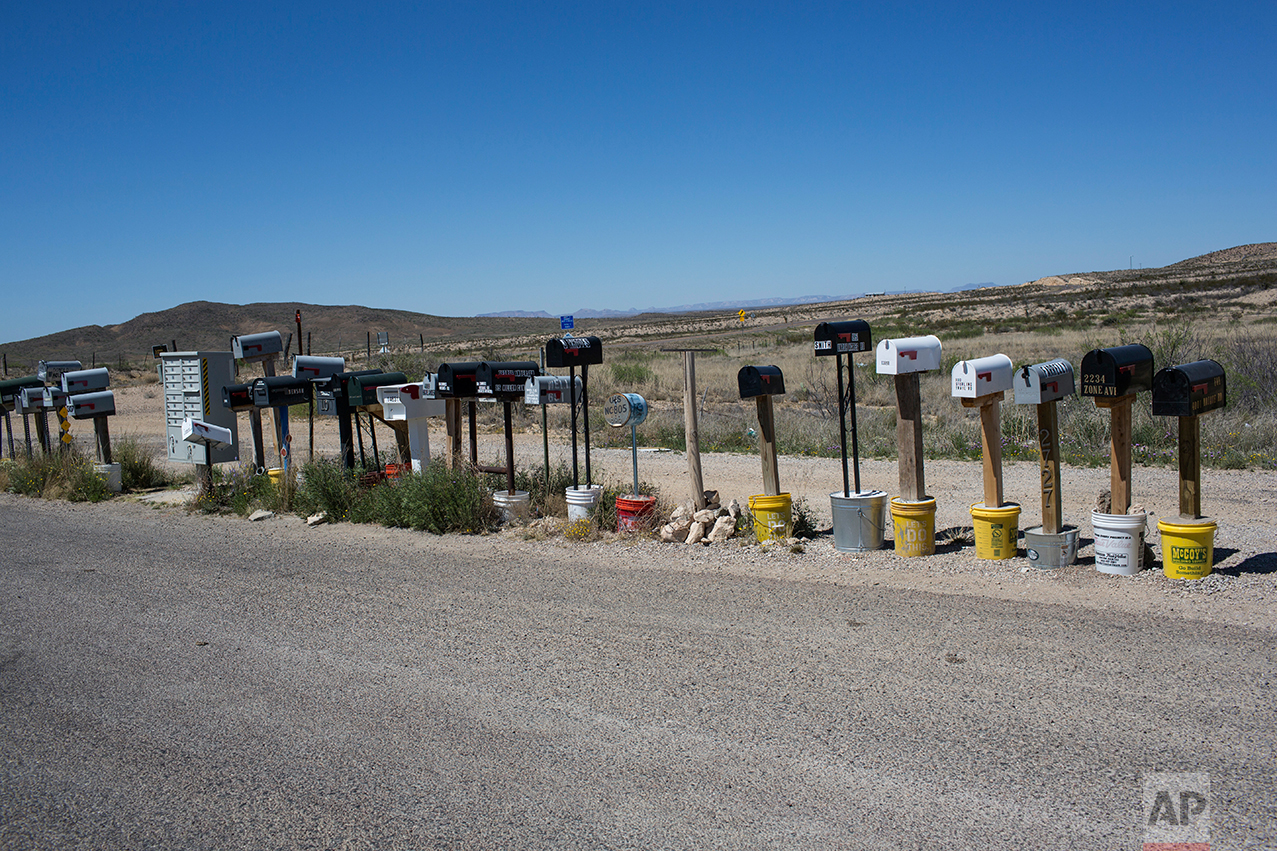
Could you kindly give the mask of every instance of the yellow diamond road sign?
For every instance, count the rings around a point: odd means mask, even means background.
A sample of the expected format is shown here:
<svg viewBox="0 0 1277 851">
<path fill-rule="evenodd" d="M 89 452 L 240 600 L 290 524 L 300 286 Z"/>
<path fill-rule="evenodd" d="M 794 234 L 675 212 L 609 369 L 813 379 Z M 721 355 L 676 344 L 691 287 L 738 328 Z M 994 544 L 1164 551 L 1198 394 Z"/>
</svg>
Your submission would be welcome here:
<svg viewBox="0 0 1277 851">
<path fill-rule="evenodd" d="M 72 443 L 74 439 L 69 433 L 64 432 L 61 436 L 61 441 L 66 444 Z"/>
</svg>

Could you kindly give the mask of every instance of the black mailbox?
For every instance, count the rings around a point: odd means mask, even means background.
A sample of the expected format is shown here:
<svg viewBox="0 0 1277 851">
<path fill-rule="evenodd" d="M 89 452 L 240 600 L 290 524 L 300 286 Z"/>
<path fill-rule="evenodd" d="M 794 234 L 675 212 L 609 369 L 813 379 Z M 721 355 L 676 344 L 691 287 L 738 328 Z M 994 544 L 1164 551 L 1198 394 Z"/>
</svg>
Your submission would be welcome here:
<svg viewBox="0 0 1277 851">
<path fill-rule="evenodd" d="M 773 366 L 745 366 L 738 373 L 739 394 L 741 399 L 785 394 L 783 375 L 779 367 Z"/>
<path fill-rule="evenodd" d="M 306 402 L 310 397 L 312 389 L 312 382 L 306 379 L 289 376 L 270 376 L 255 379 L 251 384 L 254 405 L 258 407 L 284 407 Z"/>
<path fill-rule="evenodd" d="M 1081 396 L 1117 398 L 1131 394 L 1152 389 L 1153 369 L 1153 357 L 1151 351 L 1141 343 L 1093 350 L 1084 356 L 1081 369 Z"/>
<path fill-rule="evenodd" d="M 382 374 L 380 369 L 343 372 L 339 372 L 325 378 L 310 379 L 318 392 L 322 392 L 334 399 L 339 398 L 345 399 L 349 383 L 355 378 L 360 376 Z"/>
<path fill-rule="evenodd" d="M 539 367 L 535 362 L 525 361 L 521 362 L 482 362 L 478 365 L 475 375 L 478 393 L 482 395 L 490 395 L 502 401 L 522 401 L 525 397 L 527 379 L 540 375 Z"/>
<path fill-rule="evenodd" d="M 833 356 L 845 353 L 854 353 L 872 351 L 873 347 L 869 324 L 862 320 L 826 322 L 819 324 L 814 330 L 814 355 L 819 356 Z"/>
<path fill-rule="evenodd" d="M 250 410 L 256 407 L 254 403 L 252 389 L 250 384 L 224 385 L 222 396 L 224 406 L 234 412 L 238 412 Z"/>
<path fill-rule="evenodd" d="M 436 397 L 441 398 L 474 398 L 477 394 L 476 372 L 480 364 L 476 362 L 465 362 L 463 363 L 449 363 L 441 364 L 436 374 Z"/>
<path fill-rule="evenodd" d="M 1194 416 L 1226 406 L 1226 376 L 1222 365 L 1211 359 L 1160 369 L 1153 380 L 1152 415 L 1185 417 Z"/>
<path fill-rule="evenodd" d="M 364 407 L 380 404 L 377 394 L 377 387 L 389 385 L 402 385 L 408 383 L 407 376 L 401 372 L 388 372 L 357 376 L 350 381 L 347 388 L 348 402 L 352 407 Z"/>
<path fill-rule="evenodd" d="M 566 368 L 578 366 L 601 364 L 603 360 L 601 340 L 593 336 L 579 337 L 553 338 L 546 343 L 546 366 L 554 368 Z"/>
</svg>

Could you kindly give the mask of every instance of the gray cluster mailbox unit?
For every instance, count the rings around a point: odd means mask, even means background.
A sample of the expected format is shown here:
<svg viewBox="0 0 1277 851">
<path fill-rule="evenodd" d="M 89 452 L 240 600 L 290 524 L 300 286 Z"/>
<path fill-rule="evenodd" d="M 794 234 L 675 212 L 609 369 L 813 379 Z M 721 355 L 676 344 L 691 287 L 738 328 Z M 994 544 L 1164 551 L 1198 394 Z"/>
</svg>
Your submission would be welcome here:
<svg viewBox="0 0 1277 851">
<path fill-rule="evenodd" d="M 239 461 L 237 445 L 238 438 L 237 423 L 234 412 L 222 404 L 223 389 L 233 385 L 234 359 L 232 352 L 191 352 L 160 352 L 160 371 L 165 397 L 165 410 L 167 457 L 169 461 L 202 465 Z M 182 432 L 187 417 L 228 429 L 233 437 L 229 446 L 213 448 L 185 441 Z"/>
<path fill-rule="evenodd" d="M 1075 378 L 1072 365 L 1065 359 L 1055 359 L 1045 362 L 1021 367 L 1014 379 L 1015 403 L 1036 405 L 1042 513 L 1041 526 L 1025 529 L 1026 555 L 1031 563 L 1044 569 L 1071 565 L 1076 559 L 1078 536 L 1077 526 L 1065 526 L 1063 521 L 1057 403 L 1062 399 L 1075 395 Z"/>
</svg>

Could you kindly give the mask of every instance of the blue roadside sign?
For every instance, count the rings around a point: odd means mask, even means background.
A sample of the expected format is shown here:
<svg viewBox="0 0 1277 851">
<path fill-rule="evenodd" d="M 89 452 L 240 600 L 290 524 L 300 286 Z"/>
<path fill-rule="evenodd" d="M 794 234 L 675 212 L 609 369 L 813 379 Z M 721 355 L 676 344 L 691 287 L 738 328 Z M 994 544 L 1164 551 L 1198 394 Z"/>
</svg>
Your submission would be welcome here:
<svg viewBox="0 0 1277 851">
<path fill-rule="evenodd" d="M 569 330 L 574 328 L 574 317 L 570 315 L 560 316 L 561 330 Z"/>
</svg>

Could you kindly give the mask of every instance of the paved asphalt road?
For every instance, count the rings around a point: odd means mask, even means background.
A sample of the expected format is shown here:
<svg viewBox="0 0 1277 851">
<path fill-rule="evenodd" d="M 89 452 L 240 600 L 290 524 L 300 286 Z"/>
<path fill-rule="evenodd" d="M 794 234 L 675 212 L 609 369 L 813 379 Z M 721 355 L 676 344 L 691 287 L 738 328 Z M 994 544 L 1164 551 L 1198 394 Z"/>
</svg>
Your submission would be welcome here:
<svg viewBox="0 0 1277 851">
<path fill-rule="evenodd" d="M 78 507 L 8 497 L 0 506 L 0 846 L 7 849 L 278 848 L 832 848 L 1139 849 L 1142 771 L 1210 772 L 1214 849 L 1276 847 L 1274 649 L 1269 632 L 1185 621 L 878 588 L 850 588 L 608 567 L 600 550 L 582 545 L 580 561 L 510 557 L 514 544 L 480 539 L 461 547 L 415 533 L 346 527 L 306 530 L 289 520 L 256 524 L 127 506 Z"/>
</svg>

